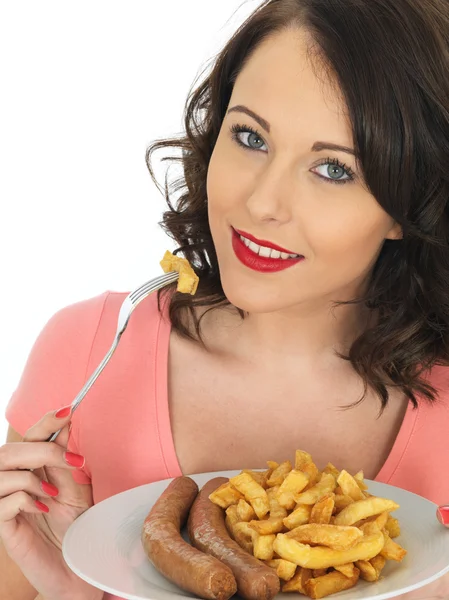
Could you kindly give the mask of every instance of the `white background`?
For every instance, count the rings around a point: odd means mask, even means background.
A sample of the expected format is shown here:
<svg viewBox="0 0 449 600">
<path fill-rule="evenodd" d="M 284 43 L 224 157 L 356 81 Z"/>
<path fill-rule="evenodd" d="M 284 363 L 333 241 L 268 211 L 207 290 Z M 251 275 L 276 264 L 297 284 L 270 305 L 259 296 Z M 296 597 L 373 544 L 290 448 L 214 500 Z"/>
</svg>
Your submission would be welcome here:
<svg viewBox="0 0 449 600">
<path fill-rule="evenodd" d="M 145 163 L 145 149 L 153 139 L 181 133 L 183 107 L 191 85 L 210 60 L 251 11 L 259 5 L 261 0 L 92 0 L 64 1 L 6 0 L 0 3 L 0 249 L 1 263 L 0 412 L 0 444 L 5 439 L 7 426 L 3 411 L 16 385 L 34 340 L 51 315 L 64 306 L 109 290 L 128 291 L 161 272 L 158 263 L 164 251 L 174 246 L 157 225 L 166 202 L 152 182 Z M 159 180 L 163 182 L 163 170 L 158 168 Z"/>
</svg>

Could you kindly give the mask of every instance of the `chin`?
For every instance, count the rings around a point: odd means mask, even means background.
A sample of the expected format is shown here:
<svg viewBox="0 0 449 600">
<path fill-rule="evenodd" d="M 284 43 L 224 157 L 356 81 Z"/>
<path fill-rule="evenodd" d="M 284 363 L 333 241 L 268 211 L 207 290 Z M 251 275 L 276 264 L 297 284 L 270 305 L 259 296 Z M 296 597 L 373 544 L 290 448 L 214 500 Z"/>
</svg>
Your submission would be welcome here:
<svg viewBox="0 0 449 600">
<path fill-rule="evenodd" d="M 235 281 L 230 281 L 223 277 L 221 282 L 225 296 L 232 305 L 248 313 L 257 314 L 270 313 L 280 311 L 290 307 L 285 298 L 282 297 L 278 290 L 273 291 L 267 289 L 267 286 L 254 284 L 249 282 L 244 283 Z"/>
</svg>

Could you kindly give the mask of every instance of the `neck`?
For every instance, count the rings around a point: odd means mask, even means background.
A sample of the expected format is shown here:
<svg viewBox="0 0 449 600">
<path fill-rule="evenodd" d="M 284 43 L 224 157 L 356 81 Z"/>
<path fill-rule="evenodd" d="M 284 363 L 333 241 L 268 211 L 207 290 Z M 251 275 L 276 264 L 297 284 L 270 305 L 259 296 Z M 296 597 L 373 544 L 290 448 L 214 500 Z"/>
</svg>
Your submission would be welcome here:
<svg viewBox="0 0 449 600">
<path fill-rule="evenodd" d="M 239 315 L 231 311 L 211 311 L 211 321 L 207 320 L 204 331 L 206 344 L 213 351 L 225 354 L 240 361 L 251 362 L 257 360 L 258 364 L 276 364 L 299 360 L 313 362 L 335 358 L 335 351 L 346 355 L 352 344 L 367 326 L 369 315 L 367 310 L 358 305 L 334 306 L 324 302 L 322 305 L 296 307 L 277 312 L 267 313 L 251 313 L 242 321 Z"/>
</svg>

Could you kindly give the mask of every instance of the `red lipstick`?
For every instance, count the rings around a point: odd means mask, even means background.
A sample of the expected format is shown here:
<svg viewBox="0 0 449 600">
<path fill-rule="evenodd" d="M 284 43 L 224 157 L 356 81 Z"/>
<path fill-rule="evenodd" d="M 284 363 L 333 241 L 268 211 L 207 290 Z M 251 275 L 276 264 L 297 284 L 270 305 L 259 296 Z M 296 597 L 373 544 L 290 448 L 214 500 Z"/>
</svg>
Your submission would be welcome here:
<svg viewBox="0 0 449 600">
<path fill-rule="evenodd" d="M 232 245 L 235 253 L 240 262 L 249 268 L 258 272 L 269 273 L 277 272 L 288 268 L 304 260 L 304 256 L 299 256 L 296 258 L 288 258 L 286 259 L 261 256 L 245 245 L 240 236 L 244 237 L 256 244 L 281 252 L 289 254 L 294 254 L 294 252 L 283 248 L 271 242 L 260 240 L 245 232 L 232 228 Z"/>
<path fill-rule="evenodd" d="M 238 234 L 252 241 L 260 246 L 264 246 L 284 253 L 291 254 L 298 254 L 293 251 L 283 248 L 271 242 L 264 240 L 260 240 L 254 236 L 250 234 L 240 230 L 235 230 Z"/>
</svg>

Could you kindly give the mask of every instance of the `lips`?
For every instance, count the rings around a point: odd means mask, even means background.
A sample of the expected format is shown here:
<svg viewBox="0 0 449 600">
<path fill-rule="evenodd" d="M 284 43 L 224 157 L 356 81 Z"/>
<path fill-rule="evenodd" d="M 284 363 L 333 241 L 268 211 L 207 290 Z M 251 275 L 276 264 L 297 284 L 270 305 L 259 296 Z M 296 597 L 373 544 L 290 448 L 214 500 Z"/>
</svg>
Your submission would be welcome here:
<svg viewBox="0 0 449 600">
<path fill-rule="evenodd" d="M 260 240 L 254 236 L 241 230 L 234 229 L 238 234 L 246 238 L 260 246 L 266 247 L 288 254 L 299 254 L 293 251 L 283 248 L 271 242 L 264 240 Z"/>
<path fill-rule="evenodd" d="M 232 235 L 232 245 L 235 255 L 242 264 L 255 271 L 263 273 L 272 273 L 281 271 L 289 268 L 306 259 L 302 255 L 295 258 L 281 258 L 263 257 L 253 251 L 241 240 L 240 235 L 246 237 L 258 245 L 263 245 L 279 252 L 284 252 L 288 254 L 293 254 L 293 253 L 271 243 L 263 242 L 254 237 L 244 233 L 240 233 L 231 227 Z"/>
</svg>

